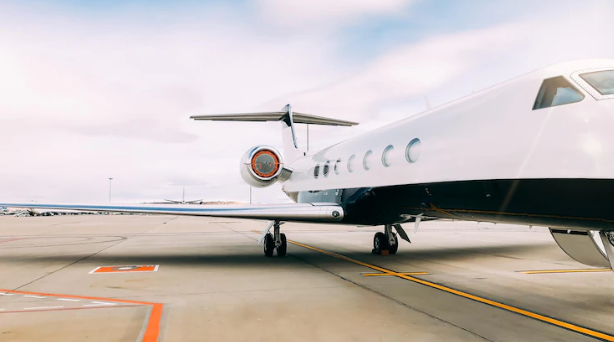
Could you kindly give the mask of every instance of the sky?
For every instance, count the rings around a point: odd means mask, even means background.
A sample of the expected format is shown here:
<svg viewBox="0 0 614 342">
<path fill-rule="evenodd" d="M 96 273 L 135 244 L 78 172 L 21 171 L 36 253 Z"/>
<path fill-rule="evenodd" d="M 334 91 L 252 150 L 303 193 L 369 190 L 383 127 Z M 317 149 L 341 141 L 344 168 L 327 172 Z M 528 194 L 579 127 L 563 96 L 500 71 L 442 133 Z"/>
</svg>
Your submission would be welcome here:
<svg viewBox="0 0 614 342">
<path fill-rule="evenodd" d="M 198 199 L 248 202 L 249 188 L 239 174 L 239 158 L 251 146 L 266 144 L 282 149 L 278 123 L 230 123 L 191 121 L 189 115 L 279 110 L 289 102 L 295 111 L 361 122 L 354 128 L 310 127 L 310 149 L 316 150 L 425 110 L 425 96 L 434 107 L 545 66 L 567 60 L 587 58 L 614 58 L 612 39 L 614 2 L 609 0 L 531 0 L 494 1 L 480 0 L 336 0 L 172 1 L 150 0 L 65 1 L 0 0 L 0 200 L 13 201 L 108 202 L 109 177 L 113 177 L 111 201 L 128 203 L 180 198 L 184 186 L 187 200 Z M 253 191 L 253 202 L 268 203 L 289 201 L 278 184 Z M 305 126 L 299 125 L 299 144 L 305 146 Z"/>
</svg>

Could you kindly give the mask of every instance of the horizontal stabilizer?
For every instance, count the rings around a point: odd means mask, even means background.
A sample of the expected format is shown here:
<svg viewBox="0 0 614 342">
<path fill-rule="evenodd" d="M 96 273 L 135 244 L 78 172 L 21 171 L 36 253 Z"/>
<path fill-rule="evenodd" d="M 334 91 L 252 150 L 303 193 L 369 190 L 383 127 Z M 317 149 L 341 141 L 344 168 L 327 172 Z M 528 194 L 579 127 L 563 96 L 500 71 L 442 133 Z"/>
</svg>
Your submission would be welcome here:
<svg viewBox="0 0 614 342">
<path fill-rule="evenodd" d="M 293 112 L 291 104 L 286 104 L 281 111 L 268 112 L 248 113 L 212 114 L 191 116 L 191 119 L 205 121 L 228 121 L 259 122 L 276 121 L 281 122 L 284 159 L 289 162 L 306 155 L 306 151 L 299 149 L 296 135 L 295 124 L 325 125 L 330 126 L 351 126 L 358 125 L 358 123 L 344 120 L 329 118 L 308 114 Z"/>
<path fill-rule="evenodd" d="M 223 114 L 201 115 L 191 116 L 191 119 L 197 120 L 220 121 L 240 121 L 255 122 L 278 121 L 282 121 L 289 112 L 280 111 L 278 112 L 241 113 L 229 114 Z M 292 118 L 294 123 L 301 124 L 323 125 L 334 126 L 351 126 L 358 125 L 358 123 L 349 121 L 323 117 L 309 114 L 293 112 Z"/>
</svg>

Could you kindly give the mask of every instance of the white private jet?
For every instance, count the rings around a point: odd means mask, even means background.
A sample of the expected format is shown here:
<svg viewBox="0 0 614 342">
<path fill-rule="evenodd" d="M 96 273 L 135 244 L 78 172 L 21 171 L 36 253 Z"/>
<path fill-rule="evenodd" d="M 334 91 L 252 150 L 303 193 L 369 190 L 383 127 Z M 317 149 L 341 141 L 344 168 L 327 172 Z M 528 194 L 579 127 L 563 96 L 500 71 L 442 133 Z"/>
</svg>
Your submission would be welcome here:
<svg viewBox="0 0 614 342">
<path fill-rule="evenodd" d="M 181 201 L 165 199 L 164 201 L 171 204 L 202 204 L 203 200 L 201 199 L 196 200 L 192 200 L 186 201 L 185 198 L 185 185 L 183 188 L 182 195 L 182 199 Z"/>
<path fill-rule="evenodd" d="M 277 112 L 192 116 L 196 120 L 233 121 L 280 121 L 283 139 L 283 154 L 268 146 L 257 146 L 248 150 L 241 159 L 240 169 L 243 179 L 252 186 L 264 187 L 283 181 L 283 190 L 296 204 L 225 206 L 107 205 L 4 203 L 0 206 L 225 217 L 270 220 L 269 225 L 259 242 L 264 242 L 265 256 L 286 255 L 287 245 L 285 235 L 280 232 L 280 224 L 285 221 L 384 226 L 383 231 L 374 235 L 373 252 L 385 250 L 396 254 L 399 242 L 393 229 L 405 240 L 410 240 L 400 224 L 414 221 L 416 229 L 422 220 L 448 219 L 547 226 L 558 244 L 568 255 L 584 264 L 614 267 L 614 77 L 614 59 L 573 61 L 547 67 L 329 147 L 314 153 L 303 151 L 296 144 L 295 124 L 351 126 L 357 123 L 293 112 L 290 105 Z"/>
</svg>

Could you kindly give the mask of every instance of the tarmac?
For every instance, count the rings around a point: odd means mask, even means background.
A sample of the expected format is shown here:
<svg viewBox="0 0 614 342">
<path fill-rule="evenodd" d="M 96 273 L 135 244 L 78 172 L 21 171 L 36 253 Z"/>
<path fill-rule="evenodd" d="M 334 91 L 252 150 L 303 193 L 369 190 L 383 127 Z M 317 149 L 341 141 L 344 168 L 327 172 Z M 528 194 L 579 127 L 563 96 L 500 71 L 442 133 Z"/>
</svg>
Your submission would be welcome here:
<svg viewBox="0 0 614 342">
<path fill-rule="evenodd" d="M 290 240 L 287 257 L 265 257 L 256 242 L 267 223 L 262 221 L 189 217 L 121 215 L 88 216 L 0 217 L 0 341 L 350 341 L 614 341 L 614 275 L 611 270 L 597 269 L 576 263 L 561 251 L 545 228 L 463 222 L 423 222 L 416 234 L 412 224 L 404 225 L 413 243 L 401 241 L 397 255 L 371 255 L 373 234 L 380 228 L 286 223 L 281 228 Z"/>
</svg>

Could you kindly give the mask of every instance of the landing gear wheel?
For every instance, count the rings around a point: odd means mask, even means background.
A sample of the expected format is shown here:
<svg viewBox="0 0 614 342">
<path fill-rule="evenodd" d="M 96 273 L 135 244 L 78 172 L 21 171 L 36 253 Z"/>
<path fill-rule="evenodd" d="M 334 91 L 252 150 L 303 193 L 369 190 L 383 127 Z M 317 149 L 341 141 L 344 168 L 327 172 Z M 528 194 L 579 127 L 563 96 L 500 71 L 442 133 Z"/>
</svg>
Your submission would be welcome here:
<svg viewBox="0 0 614 342">
<path fill-rule="evenodd" d="M 376 254 L 380 254 L 383 250 L 387 250 L 388 248 L 388 241 L 384 233 L 380 232 L 377 232 L 374 236 L 372 253 Z"/>
<path fill-rule="evenodd" d="M 264 239 L 263 243 L 264 247 L 264 253 L 266 257 L 272 257 L 275 249 L 275 243 L 272 234 L 267 234 Z"/>
<path fill-rule="evenodd" d="M 283 257 L 286 255 L 287 251 L 287 242 L 285 234 L 281 233 L 280 236 L 281 241 L 281 245 L 280 246 L 276 248 L 277 252 L 277 254 L 279 257 Z"/>
<path fill-rule="evenodd" d="M 390 245 L 389 250 L 389 254 L 396 254 L 398 250 L 399 244 L 398 238 L 396 233 L 393 233 L 394 240 L 394 244 Z"/>
</svg>

